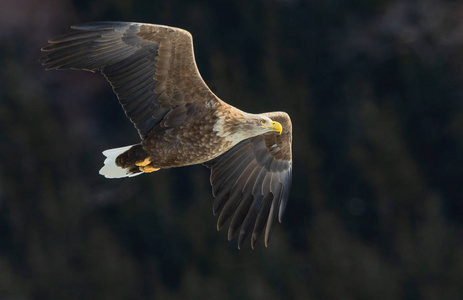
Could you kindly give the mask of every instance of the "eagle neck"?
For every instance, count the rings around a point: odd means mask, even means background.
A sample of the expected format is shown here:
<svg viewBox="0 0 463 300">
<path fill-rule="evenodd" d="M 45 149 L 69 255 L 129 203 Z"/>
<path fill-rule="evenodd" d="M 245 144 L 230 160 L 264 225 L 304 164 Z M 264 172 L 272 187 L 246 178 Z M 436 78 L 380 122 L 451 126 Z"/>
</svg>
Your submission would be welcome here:
<svg viewBox="0 0 463 300">
<path fill-rule="evenodd" d="M 248 130 L 249 126 L 249 122 L 256 117 L 254 114 L 247 113 L 236 108 L 228 104 L 228 107 L 218 110 L 216 114 L 217 120 L 213 128 L 217 135 L 230 142 L 234 145 L 245 139 L 255 136 L 256 135 Z"/>
</svg>

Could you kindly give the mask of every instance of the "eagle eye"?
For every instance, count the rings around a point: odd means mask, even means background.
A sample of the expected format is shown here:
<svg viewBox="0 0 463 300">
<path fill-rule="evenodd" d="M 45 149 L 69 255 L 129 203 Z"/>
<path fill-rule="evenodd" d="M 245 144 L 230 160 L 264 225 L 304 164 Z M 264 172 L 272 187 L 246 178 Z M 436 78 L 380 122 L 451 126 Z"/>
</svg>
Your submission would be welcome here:
<svg viewBox="0 0 463 300">
<path fill-rule="evenodd" d="M 267 122 L 263 119 L 261 119 L 260 122 L 262 125 L 266 123 Z"/>
</svg>

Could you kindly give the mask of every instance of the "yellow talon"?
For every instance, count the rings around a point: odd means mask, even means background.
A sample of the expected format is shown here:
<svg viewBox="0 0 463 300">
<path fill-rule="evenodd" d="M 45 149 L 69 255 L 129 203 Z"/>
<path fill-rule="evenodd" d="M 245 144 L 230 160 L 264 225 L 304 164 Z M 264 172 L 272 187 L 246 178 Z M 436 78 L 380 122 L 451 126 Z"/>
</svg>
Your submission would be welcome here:
<svg viewBox="0 0 463 300">
<path fill-rule="evenodd" d="M 146 158 L 142 161 L 136 162 L 135 165 L 140 167 L 144 167 L 150 164 L 151 162 L 150 158 L 148 157 Z"/>
<path fill-rule="evenodd" d="M 149 173 L 160 170 L 160 168 L 155 168 L 151 166 L 147 165 L 149 166 L 139 166 L 139 170 L 146 173 Z"/>
</svg>

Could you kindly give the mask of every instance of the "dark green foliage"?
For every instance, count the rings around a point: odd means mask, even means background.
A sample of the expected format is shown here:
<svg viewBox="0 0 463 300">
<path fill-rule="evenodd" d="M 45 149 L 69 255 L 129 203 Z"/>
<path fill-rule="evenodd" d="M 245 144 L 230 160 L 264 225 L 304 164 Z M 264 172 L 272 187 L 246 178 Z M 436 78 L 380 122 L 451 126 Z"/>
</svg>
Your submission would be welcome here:
<svg viewBox="0 0 463 300">
<path fill-rule="evenodd" d="M 267 299 L 348 299 L 397 298 L 454 299 L 463 294 L 463 106 L 462 79 L 463 43 L 460 17 L 463 6 L 456 1 L 340 1 L 208 1 L 121 1 L 26 1 L 10 1 L 0 15 L 0 298 L 41 299 L 202 299 L 206 298 Z M 47 39 L 67 32 L 70 25 L 103 20 L 139 21 L 181 27 L 193 33 L 198 66 L 206 82 L 220 98 L 248 112 L 284 110 L 292 116 L 294 158 L 292 191 L 282 224 L 276 224 L 269 248 L 265 249 L 261 240 L 253 251 L 248 240 L 238 252 L 235 241 L 227 242 L 227 228 L 217 233 L 208 170 L 200 166 L 162 171 L 129 179 L 109 180 L 97 174 L 104 160 L 101 150 L 137 143 L 139 136 L 124 114 L 110 88 L 101 75 L 82 72 L 44 72 L 38 61 Z"/>
</svg>

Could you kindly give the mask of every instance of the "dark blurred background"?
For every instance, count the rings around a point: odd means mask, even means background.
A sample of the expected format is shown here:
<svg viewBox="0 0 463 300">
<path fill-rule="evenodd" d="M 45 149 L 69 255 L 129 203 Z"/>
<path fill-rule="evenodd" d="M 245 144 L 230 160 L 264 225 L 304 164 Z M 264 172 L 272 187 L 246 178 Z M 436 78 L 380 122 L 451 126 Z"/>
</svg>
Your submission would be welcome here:
<svg viewBox="0 0 463 300">
<path fill-rule="evenodd" d="M 151 1 L 1 0 L 0 19 L 0 299 L 234 299 L 457 299 L 463 295 L 463 4 L 458 1 L 311 0 L 250 1 L 182 0 Z M 277 225 L 268 249 L 260 242 L 254 251 L 248 241 L 243 250 L 236 249 L 236 241 L 228 242 L 226 231 L 216 232 L 208 170 L 201 166 L 167 170 L 130 179 L 108 180 L 97 174 L 104 160 L 102 150 L 137 143 L 138 134 L 124 114 L 109 86 L 101 75 L 74 71 L 45 71 L 39 63 L 40 49 L 50 38 L 67 32 L 72 24 L 107 20 L 136 21 L 181 27 L 193 33 L 197 63 L 205 81 L 220 98 L 250 113 L 280 110 L 290 113 L 293 121 L 293 187 L 283 223 Z"/>
</svg>

